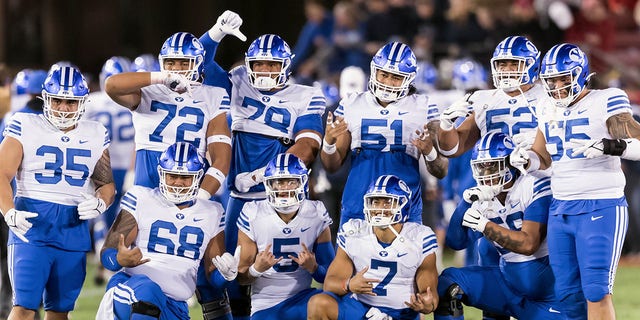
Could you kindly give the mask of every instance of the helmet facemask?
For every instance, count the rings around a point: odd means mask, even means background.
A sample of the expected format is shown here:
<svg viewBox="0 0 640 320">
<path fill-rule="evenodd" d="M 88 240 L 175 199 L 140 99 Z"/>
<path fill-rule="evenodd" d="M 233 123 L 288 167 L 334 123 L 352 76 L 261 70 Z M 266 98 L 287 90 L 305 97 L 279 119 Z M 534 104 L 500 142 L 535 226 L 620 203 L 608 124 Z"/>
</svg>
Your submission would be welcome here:
<svg viewBox="0 0 640 320">
<path fill-rule="evenodd" d="M 504 191 L 507 191 L 504 186 L 511 182 L 513 177 L 513 173 L 507 165 L 507 157 L 499 157 L 498 158 L 494 158 L 471 160 L 472 174 L 478 185 L 490 186 L 494 189 L 494 194 L 498 194 Z"/>
<path fill-rule="evenodd" d="M 567 108 L 580 94 L 583 91 L 584 87 L 580 86 L 575 75 L 579 75 L 582 71 L 582 67 L 578 67 L 567 71 L 550 74 L 541 74 L 541 78 L 545 89 L 547 93 L 555 102 L 556 107 Z M 555 80 L 563 76 L 563 85 L 559 87 L 556 87 L 557 83 Z"/>
<path fill-rule="evenodd" d="M 410 84 L 414 81 L 416 74 L 415 72 L 411 73 L 407 73 L 395 70 L 393 71 L 379 67 L 372 62 L 371 65 L 371 73 L 369 83 L 369 90 L 380 100 L 384 102 L 392 102 L 400 99 L 408 95 Z M 399 76 L 403 78 L 402 82 L 400 86 L 392 86 L 384 84 L 377 79 L 378 71 L 384 71 L 395 76 Z"/>
<path fill-rule="evenodd" d="M 306 193 L 307 175 L 282 174 L 265 177 L 264 184 L 268 202 L 277 212 L 285 214 L 291 214 L 297 212 L 302 202 L 306 197 Z"/>
<path fill-rule="evenodd" d="M 181 54 L 169 54 L 167 55 L 160 55 L 159 58 L 160 70 L 166 72 L 176 74 L 180 74 L 184 76 L 188 79 L 192 81 L 197 81 L 200 76 L 200 67 L 203 61 L 203 56 L 189 56 Z M 165 64 L 165 60 L 174 60 L 175 65 L 180 65 L 182 61 L 188 61 L 190 66 L 186 69 L 176 68 L 178 69 L 167 70 Z"/>
<path fill-rule="evenodd" d="M 366 220 L 372 227 L 378 227 L 383 229 L 400 222 L 403 222 L 402 211 L 403 207 L 407 204 L 408 201 L 407 197 L 390 194 L 383 194 L 369 193 L 364 196 L 364 211 Z"/>
<path fill-rule="evenodd" d="M 496 88 L 501 89 L 506 92 L 512 92 L 518 90 L 519 87 L 526 84 L 532 83 L 535 79 L 530 79 L 529 72 L 530 66 L 534 64 L 535 60 L 529 57 L 523 57 L 511 56 L 509 57 L 497 57 L 491 59 L 492 76 L 494 85 Z M 518 65 L 516 70 L 501 70 L 505 69 L 499 66 L 501 61 L 508 60 L 517 61 Z"/>
<path fill-rule="evenodd" d="M 42 95 L 44 103 L 43 108 L 43 113 L 49 122 L 56 127 L 63 130 L 74 127 L 85 112 L 85 103 L 88 97 L 84 96 L 78 97 L 73 96 L 55 95 L 43 91 Z M 77 108 L 73 111 L 64 111 L 56 110 L 53 106 L 62 104 L 62 100 L 72 101 L 77 103 Z"/>
<path fill-rule="evenodd" d="M 158 165 L 158 169 L 160 181 L 159 188 L 162 195 L 169 201 L 175 204 L 178 204 L 190 201 L 196 198 L 203 173 L 202 169 L 194 172 L 174 170 L 167 170 Z M 182 186 L 176 185 L 181 180 L 177 176 L 191 180 L 190 184 Z"/>
<path fill-rule="evenodd" d="M 288 75 L 291 62 L 291 58 L 279 58 L 271 57 L 267 58 L 256 56 L 258 57 L 248 57 L 245 59 L 245 63 L 250 82 L 255 89 L 266 91 L 276 88 L 280 88 L 284 87 L 288 79 Z M 255 61 L 274 62 L 280 63 L 280 71 L 268 72 L 261 71 L 257 72 L 253 70 L 253 65 Z"/>
</svg>

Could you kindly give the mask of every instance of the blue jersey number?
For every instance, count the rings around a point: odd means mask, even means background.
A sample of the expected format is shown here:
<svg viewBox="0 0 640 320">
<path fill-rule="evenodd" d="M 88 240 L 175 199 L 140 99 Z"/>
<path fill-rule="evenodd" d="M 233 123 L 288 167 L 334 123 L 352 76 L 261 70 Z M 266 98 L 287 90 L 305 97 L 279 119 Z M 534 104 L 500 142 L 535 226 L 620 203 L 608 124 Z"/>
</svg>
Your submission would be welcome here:
<svg viewBox="0 0 640 320">
<path fill-rule="evenodd" d="M 244 97 L 242 107 L 247 108 L 251 107 L 256 108 L 256 112 L 247 118 L 251 120 L 255 120 L 259 118 L 264 114 L 264 123 L 267 125 L 284 133 L 288 133 L 288 128 L 291 122 L 291 114 L 286 108 L 282 108 L 274 106 L 267 107 L 264 103 L 258 100 L 247 97 Z"/>
<path fill-rule="evenodd" d="M 277 272 L 291 272 L 296 270 L 299 265 L 294 261 L 289 259 L 289 255 L 297 257 L 297 252 L 291 252 L 283 251 L 283 246 L 291 246 L 300 244 L 300 238 L 273 238 L 273 253 L 276 259 L 281 257 L 287 261 L 291 261 L 291 264 L 285 265 L 280 265 L 280 262 L 272 267 Z"/>
<path fill-rule="evenodd" d="M 486 113 L 486 128 L 487 132 L 498 131 L 511 136 L 520 133 L 524 129 L 533 129 L 537 127 L 537 119 L 531 112 L 527 106 L 517 108 L 513 113 L 514 118 L 520 117 L 522 115 L 527 114 L 531 114 L 531 121 L 519 121 L 513 124 L 514 125 L 510 128 L 507 122 L 496 120 L 496 117 L 504 116 L 509 117 L 511 109 L 507 108 L 488 110 Z"/>
<path fill-rule="evenodd" d="M 156 101 L 152 101 L 150 108 L 151 111 L 156 112 L 163 110 L 167 112 L 167 114 L 152 133 L 149 136 L 149 141 L 156 142 L 163 142 L 163 131 L 176 116 L 185 119 L 193 117 L 195 118 L 195 123 L 182 123 L 177 128 L 176 137 L 176 141 L 181 141 L 193 143 L 198 148 L 200 145 L 201 138 L 195 138 L 193 141 L 185 140 L 185 132 L 198 132 L 203 128 L 205 115 L 199 108 L 191 107 L 182 107 L 178 113 L 177 109 L 177 105 L 163 103 Z"/>
<path fill-rule="evenodd" d="M 156 252 L 178 256 L 196 260 L 200 257 L 200 251 L 204 238 L 204 233 L 200 228 L 191 226 L 184 226 L 179 231 L 179 238 L 177 250 L 176 249 L 176 245 L 172 239 L 168 238 L 164 238 L 159 235 L 160 232 L 166 233 L 174 235 L 178 233 L 177 227 L 173 223 L 160 220 L 156 220 L 151 226 L 148 244 L 147 248 L 149 252 Z M 192 253 L 192 255 L 188 255 L 185 253 Z"/>
<path fill-rule="evenodd" d="M 93 119 L 103 124 L 108 130 L 110 140 L 123 142 L 132 141 L 134 138 L 134 128 L 133 128 L 131 112 L 127 110 L 123 110 L 114 115 L 109 112 L 98 112 L 94 115 Z"/>
<path fill-rule="evenodd" d="M 397 273 L 397 262 L 393 261 L 384 261 L 373 259 L 371 261 L 371 269 L 377 270 L 383 268 L 388 269 L 387 275 L 379 282 L 373 290 L 378 296 L 387 296 L 387 291 L 386 287 Z"/>
<path fill-rule="evenodd" d="M 372 149 L 380 151 L 386 147 L 388 139 L 394 142 L 389 146 L 391 151 L 396 151 L 405 152 L 406 147 L 402 142 L 402 120 L 394 120 L 389 126 L 386 119 L 362 119 L 361 134 L 362 146 L 363 148 Z M 370 130 L 375 127 L 389 128 L 390 132 L 386 136 L 381 133 L 371 133 Z M 375 143 L 366 143 L 363 141 L 375 141 Z"/>
<path fill-rule="evenodd" d="M 564 142 L 568 142 L 572 139 L 586 140 L 591 139 L 587 133 L 575 132 L 577 127 L 585 126 L 589 125 L 589 118 L 581 118 L 577 119 L 573 119 L 565 121 L 558 121 L 556 125 L 558 129 L 564 128 L 564 137 L 551 134 L 550 125 L 548 122 L 545 126 L 545 134 L 547 137 L 547 144 L 556 144 L 556 152 L 551 155 L 553 161 L 559 161 L 565 153 L 570 159 L 581 158 L 585 158 L 584 154 L 579 154 L 575 156 L 572 155 L 573 149 L 568 147 L 565 152 Z"/>
<path fill-rule="evenodd" d="M 78 158 L 91 158 L 91 150 L 67 148 L 66 161 L 64 152 L 59 148 L 55 146 L 45 146 L 47 145 L 39 147 L 36 151 L 36 155 L 44 157 L 48 155 L 53 155 L 53 162 L 45 162 L 44 169 L 52 171 L 49 173 L 35 173 L 35 179 L 42 184 L 58 184 L 62 179 L 62 166 L 66 163 L 65 173 L 79 172 L 73 175 L 64 174 L 64 179 L 69 185 L 79 187 L 84 186 L 86 180 L 89 175 L 89 167 L 85 164 L 77 163 Z M 80 176 L 80 178 L 76 178 L 74 177 Z"/>
</svg>

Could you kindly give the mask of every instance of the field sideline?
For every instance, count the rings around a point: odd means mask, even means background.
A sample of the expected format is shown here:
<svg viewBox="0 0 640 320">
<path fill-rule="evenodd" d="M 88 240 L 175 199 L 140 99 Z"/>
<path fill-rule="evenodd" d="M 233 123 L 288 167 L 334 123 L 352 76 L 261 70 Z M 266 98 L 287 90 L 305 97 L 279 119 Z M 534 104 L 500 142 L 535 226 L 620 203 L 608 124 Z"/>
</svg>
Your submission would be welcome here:
<svg viewBox="0 0 640 320">
<path fill-rule="evenodd" d="M 638 307 L 639 300 L 636 295 L 637 291 L 640 286 L 640 266 L 621 266 L 618 270 L 614 291 L 614 300 L 618 320 L 633 320 L 640 319 L 640 307 Z M 93 276 L 96 266 L 91 255 L 87 260 L 89 261 L 88 272 L 86 280 L 76 305 L 76 309 L 70 316 L 71 319 L 85 320 L 90 319 L 94 319 L 97 308 L 104 292 L 104 287 L 96 287 L 93 282 Z M 481 313 L 476 309 L 469 307 L 465 307 L 465 319 L 470 320 L 481 320 Z M 199 305 L 191 308 L 191 315 L 193 320 L 201 320 L 202 317 Z M 434 319 L 430 314 L 423 319 Z"/>
</svg>

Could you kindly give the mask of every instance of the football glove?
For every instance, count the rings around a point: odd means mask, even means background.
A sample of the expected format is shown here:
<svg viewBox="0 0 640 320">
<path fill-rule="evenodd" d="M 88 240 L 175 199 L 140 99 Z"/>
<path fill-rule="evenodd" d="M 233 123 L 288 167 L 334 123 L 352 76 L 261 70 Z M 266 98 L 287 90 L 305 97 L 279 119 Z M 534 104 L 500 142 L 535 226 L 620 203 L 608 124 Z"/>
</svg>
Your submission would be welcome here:
<svg viewBox="0 0 640 320">
<path fill-rule="evenodd" d="M 161 72 L 151 72 L 151 84 L 163 84 L 171 90 L 178 93 L 182 94 L 191 90 L 191 82 L 185 76 L 181 74 L 163 71 Z"/>
<path fill-rule="evenodd" d="M 530 157 L 527 149 L 517 146 L 512 152 L 509 157 L 509 161 L 511 166 L 519 170 L 523 175 L 527 174 L 526 166 L 528 165 L 529 159 Z"/>
<path fill-rule="evenodd" d="M 590 159 L 602 156 L 605 154 L 604 149 L 604 139 L 593 140 L 589 140 L 571 139 L 570 142 L 578 147 L 574 148 L 571 155 L 575 157 L 582 154 L 588 159 Z"/>
<path fill-rule="evenodd" d="M 471 105 L 467 100 L 462 100 L 453 103 L 449 107 L 444 110 L 440 116 L 440 128 L 444 130 L 453 130 L 456 119 L 468 116 L 472 110 Z"/>
<path fill-rule="evenodd" d="M 263 182 L 264 180 L 264 174 L 266 167 L 262 167 L 255 170 L 251 172 L 246 172 L 240 173 L 236 176 L 235 181 L 235 185 L 238 191 L 242 193 L 248 192 L 250 188 Z"/>
<path fill-rule="evenodd" d="M 537 132 L 534 131 L 530 132 L 520 133 L 513 135 L 512 140 L 513 141 L 515 145 L 519 146 L 527 150 L 531 149 L 536 137 L 536 133 Z"/>
<path fill-rule="evenodd" d="M 104 201 L 100 198 L 84 193 L 80 193 L 85 200 L 79 203 L 77 208 L 79 216 L 79 219 L 84 220 L 89 220 L 97 217 L 105 211 L 107 207 Z"/>
<path fill-rule="evenodd" d="M 463 193 L 463 198 L 467 203 L 471 203 L 475 201 L 489 201 L 493 199 L 496 195 L 496 191 L 494 187 L 483 185 L 478 186 L 466 189 Z"/>
<path fill-rule="evenodd" d="M 32 226 L 32 223 L 26 219 L 38 217 L 38 214 L 33 212 L 15 210 L 15 208 L 11 208 L 4 216 L 5 221 L 9 227 L 14 233 L 16 236 L 25 242 L 29 242 L 25 235 Z"/>
<path fill-rule="evenodd" d="M 374 307 L 371 307 L 367 312 L 365 316 L 367 320 L 393 320 L 390 316 L 385 313 Z"/>
<path fill-rule="evenodd" d="M 229 10 L 227 10 L 218 17 L 215 25 L 208 31 L 209 35 L 214 41 L 219 42 L 228 34 L 235 36 L 242 41 L 246 41 L 248 39 L 246 37 L 239 29 L 243 22 L 242 18 L 236 13 Z"/>
<path fill-rule="evenodd" d="M 478 232 L 482 233 L 485 229 L 486 225 L 489 221 L 486 217 L 483 216 L 481 212 L 474 208 L 470 208 L 466 210 L 463 218 L 462 225 L 471 229 Z"/>
<path fill-rule="evenodd" d="M 232 281 L 236 278 L 238 270 L 238 265 L 240 260 L 241 246 L 237 246 L 232 257 L 230 253 L 226 252 L 221 256 L 217 256 L 212 258 L 212 262 L 223 277 L 226 281 Z"/>
</svg>

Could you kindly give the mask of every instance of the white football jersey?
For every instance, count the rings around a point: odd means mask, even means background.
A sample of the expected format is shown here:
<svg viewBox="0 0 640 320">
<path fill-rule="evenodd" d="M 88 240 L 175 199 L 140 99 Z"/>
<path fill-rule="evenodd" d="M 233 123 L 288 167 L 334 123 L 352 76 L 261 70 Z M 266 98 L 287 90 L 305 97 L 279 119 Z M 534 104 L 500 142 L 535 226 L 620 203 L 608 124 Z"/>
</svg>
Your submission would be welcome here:
<svg viewBox="0 0 640 320">
<path fill-rule="evenodd" d="M 486 90 L 478 90 L 471 95 L 468 100 L 472 105 L 476 124 L 480 132 L 480 136 L 484 136 L 489 132 L 499 131 L 511 137 L 516 134 L 524 132 L 531 132 L 535 134 L 538 122 L 535 111 L 539 109 L 538 105 L 549 98 L 541 83 L 537 83 L 527 91 L 521 94 L 512 97 L 508 95 L 501 89 Z"/>
<path fill-rule="evenodd" d="M 300 122 L 301 117 L 317 114 L 321 117 L 324 113 L 326 100 L 319 88 L 294 84 L 289 84 L 281 90 L 274 92 L 266 92 L 260 91 L 252 86 L 247 75 L 246 66 L 239 66 L 229 72 L 232 85 L 231 115 L 232 119 L 232 131 L 239 131 L 257 133 L 268 136 L 293 139 L 300 126 L 305 127 Z"/>
<path fill-rule="evenodd" d="M 607 119 L 617 114 L 626 113 L 632 113 L 628 97 L 624 91 L 615 88 L 600 90 L 592 90 L 580 100 L 569 108 L 548 108 L 549 112 L 541 116 L 539 127 L 546 140 L 546 148 L 552 159 L 552 191 L 555 198 L 561 200 L 598 199 L 610 199 L 619 198 L 624 195 L 625 178 L 621 168 L 620 156 L 602 156 L 588 160 L 583 154 L 572 156 L 573 149 L 578 146 L 569 141 L 573 139 L 585 140 L 607 138 L 612 139 L 606 125 Z"/>
<path fill-rule="evenodd" d="M 15 113 L 5 129 L 5 137 L 13 137 L 22 143 L 23 156 L 21 165 L 15 177 L 17 185 L 16 196 L 46 201 L 66 205 L 75 206 L 84 199 L 80 193 L 93 194 L 94 188 L 90 180 L 96 165 L 110 142 L 106 128 L 96 121 L 84 120 L 79 121 L 76 128 L 66 133 L 53 126 L 42 114 Z"/>
<path fill-rule="evenodd" d="M 196 146 L 201 156 L 205 157 L 206 145 L 206 133 L 208 122 L 220 114 L 229 111 L 229 97 L 224 89 L 207 85 L 195 86 L 192 90 L 192 94 L 187 93 L 179 94 L 162 85 L 158 84 L 141 88 L 142 95 L 140 104 L 133 113 L 133 122 L 136 134 L 135 136 L 136 150 L 146 150 L 162 152 L 173 143 L 181 141 L 192 143 Z"/>
<path fill-rule="evenodd" d="M 276 258 L 283 257 L 281 261 L 255 280 L 251 287 L 252 313 L 269 308 L 293 296 L 299 292 L 310 287 L 312 275 L 287 256 L 296 255 L 301 251 L 303 242 L 309 250 L 313 250 L 314 245 L 319 236 L 332 222 L 325 207 L 321 201 L 313 200 L 307 200 L 303 201 L 296 217 L 288 223 L 284 222 L 266 200 L 261 201 L 247 202 L 243 207 L 237 222 L 238 229 L 256 243 L 258 252 L 264 251 L 267 245 L 272 245 L 271 250 Z"/>
<path fill-rule="evenodd" d="M 375 96 L 369 91 L 351 95 L 341 101 L 335 112 L 336 116 L 344 117 L 351 135 L 351 149 L 361 148 L 378 150 L 382 152 L 402 151 L 414 158 L 418 159 L 420 152 L 410 141 L 417 138 L 415 130 L 423 130 L 423 126 L 428 123 L 430 106 L 429 98 L 425 95 L 413 94 L 383 107 L 377 103 Z M 431 106 L 431 110 L 437 113 L 437 106 Z"/>
<path fill-rule="evenodd" d="M 131 268 L 124 268 L 124 272 L 131 275 L 143 274 L 159 285 L 164 293 L 171 298 L 180 301 L 184 301 L 191 297 L 195 291 L 197 271 L 201 260 L 211 239 L 224 230 L 224 210 L 218 202 L 197 199 L 192 206 L 181 210 L 163 197 L 158 188 L 154 189 L 138 186 L 134 186 L 128 190 L 121 200 L 121 208 L 131 213 L 137 222 L 138 233 L 133 245 L 139 248 L 145 258 L 150 258 L 150 262 Z"/>
<path fill-rule="evenodd" d="M 530 207 L 533 202 L 545 196 L 551 196 L 550 177 L 542 177 L 538 178 L 532 175 L 526 175 L 518 178 L 508 192 L 503 206 L 497 198 L 490 201 L 474 201 L 471 207 L 484 213 L 486 218 L 504 228 L 516 231 L 521 231 L 523 220 L 529 220 L 540 223 L 547 224 L 548 216 L 548 206 Z M 548 255 L 548 250 L 546 238 L 534 254 L 528 256 L 510 251 L 503 248 L 498 244 L 494 242 L 493 243 L 504 260 L 508 262 L 522 262 L 529 261 L 544 257 Z"/>
<path fill-rule="evenodd" d="M 399 234 L 403 239 L 397 238 L 386 248 L 381 245 L 372 229 L 364 220 L 356 219 L 351 219 L 342 226 L 337 240 L 338 244 L 352 260 L 356 271 L 369 267 L 363 277 L 370 278 L 381 280 L 374 287 L 375 296 L 360 294 L 354 294 L 356 299 L 369 305 L 399 309 L 408 308 L 403 302 L 409 302 L 411 296 L 415 294 L 415 274 L 425 258 L 431 254 L 435 254 L 438 246 L 434 232 L 429 227 L 411 222 L 404 223 L 402 230 Z"/>
<path fill-rule="evenodd" d="M 107 128 L 111 142 L 109 149 L 112 169 L 117 169 L 126 170 L 131 166 L 134 150 L 134 131 L 131 111 L 115 102 L 103 91 L 99 91 L 90 93 L 83 118 L 97 121 L 103 124 Z"/>
</svg>

